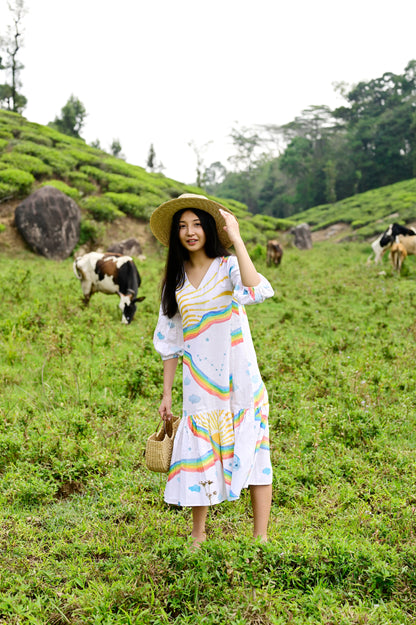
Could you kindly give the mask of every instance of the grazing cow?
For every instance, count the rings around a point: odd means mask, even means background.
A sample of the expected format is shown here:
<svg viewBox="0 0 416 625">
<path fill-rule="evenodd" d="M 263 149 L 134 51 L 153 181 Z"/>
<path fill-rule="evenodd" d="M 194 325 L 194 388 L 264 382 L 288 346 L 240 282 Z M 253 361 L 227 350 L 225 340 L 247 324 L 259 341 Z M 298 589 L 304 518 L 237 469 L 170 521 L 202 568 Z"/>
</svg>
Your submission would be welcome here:
<svg viewBox="0 0 416 625">
<path fill-rule="evenodd" d="M 283 254 L 283 250 L 281 246 L 277 240 L 269 240 L 267 243 L 267 265 L 270 266 L 273 262 L 277 266 L 279 265 L 282 259 Z"/>
<path fill-rule="evenodd" d="M 374 255 L 374 263 L 377 264 L 380 262 L 384 252 L 388 250 L 399 235 L 415 236 L 416 232 L 413 228 L 410 229 L 397 223 L 392 223 L 371 245 Z M 368 262 L 370 261 L 371 255 L 368 260 Z"/>
<path fill-rule="evenodd" d="M 88 304 L 92 293 L 99 292 L 110 294 L 118 294 L 120 298 L 119 308 L 123 311 L 122 323 L 128 324 L 132 321 L 136 311 L 136 302 L 144 301 L 144 297 L 137 298 L 137 292 L 142 280 L 131 257 L 119 254 L 91 252 L 76 259 L 73 264 L 74 273 L 81 282 L 81 286 L 84 297 L 84 303 Z"/>
</svg>

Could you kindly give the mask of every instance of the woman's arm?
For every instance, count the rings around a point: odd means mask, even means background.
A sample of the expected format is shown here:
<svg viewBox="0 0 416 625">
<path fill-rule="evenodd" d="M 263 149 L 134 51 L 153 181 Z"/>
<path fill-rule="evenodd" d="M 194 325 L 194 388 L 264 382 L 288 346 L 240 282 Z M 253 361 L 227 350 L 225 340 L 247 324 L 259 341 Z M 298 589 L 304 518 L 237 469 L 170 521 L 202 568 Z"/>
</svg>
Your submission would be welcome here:
<svg viewBox="0 0 416 625">
<path fill-rule="evenodd" d="M 170 358 L 163 361 L 164 372 L 163 375 L 163 394 L 161 403 L 159 409 L 159 413 L 162 420 L 170 420 L 172 416 L 172 388 L 173 384 L 178 361 L 178 358 Z"/>
<path fill-rule="evenodd" d="M 225 229 L 234 247 L 236 257 L 238 261 L 242 283 L 247 287 L 254 287 L 260 284 L 261 279 L 248 253 L 240 234 L 238 222 L 234 215 L 220 209 L 221 214 L 224 218 L 226 223 Z"/>
</svg>

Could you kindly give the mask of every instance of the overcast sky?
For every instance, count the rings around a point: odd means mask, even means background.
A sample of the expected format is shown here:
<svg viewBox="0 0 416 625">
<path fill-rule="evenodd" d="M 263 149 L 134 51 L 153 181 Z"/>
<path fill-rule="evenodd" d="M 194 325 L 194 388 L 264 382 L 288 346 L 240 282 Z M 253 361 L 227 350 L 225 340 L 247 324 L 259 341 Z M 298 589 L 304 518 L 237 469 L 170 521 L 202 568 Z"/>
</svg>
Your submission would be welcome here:
<svg viewBox="0 0 416 625">
<path fill-rule="evenodd" d="M 98 139 L 103 149 L 109 150 L 113 139 L 118 138 L 127 162 L 145 167 L 151 142 L 155 149 L 157 159 L 163 163 L 165 176 L 187 183 L 195 181 L 196 157 L 189 143 L 193 142 L 200 148 L 211 142 L 204 153 L 205 165 L 220 160 L 225 166 L 232 151 L 229 135 L 233 127 L 288 123 L 307 106 L 324 104 L 333 108 L 344 102 L 334 90 L 334 83 L 343 81 L 350 85 L 375 78 L 388 71 L 402 73 L 409 60 L 416 58 L 416 2 L 412 0 L 351 0 L 344 2 L 328 0 L 25 0 L 28 13 L 24 19 L 24 46 L 19 57 L 26 67 L 21 73 L 22 93 L 29 99 L 24 114 L 29 121 L 45 124 L 55 119 L 72 93 L 83 103 L 88 114 L 82 135 L 88 143 Z M 11 22 L 6 0 L 0 0 L 0 33 L 5 35 L 6 25 Z"/>
</svg>

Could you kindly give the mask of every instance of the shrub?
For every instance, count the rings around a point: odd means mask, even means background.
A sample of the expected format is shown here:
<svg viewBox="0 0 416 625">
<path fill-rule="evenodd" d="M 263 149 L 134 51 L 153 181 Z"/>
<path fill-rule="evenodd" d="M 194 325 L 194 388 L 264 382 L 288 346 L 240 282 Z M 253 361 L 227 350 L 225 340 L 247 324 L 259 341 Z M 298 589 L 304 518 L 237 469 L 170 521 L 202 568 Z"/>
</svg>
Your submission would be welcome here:
<svg viewBox="0 0 416 625">
<path fill-rule="evenodd" d="M 43 145 L 49 147 L 53 147 L 53 140 L 49 137 L 44 135 L 42 131 L 44 127 L 40 125 L 36 127 L 36 133 L 29 130 L 23 130 L 20 134 L 20 140 L 30 142 L 37 144 Z"/>
<path fill-rule="evenodd" d="M 82 219 L 80 227 L 80 234 L 79 245 L 83 245 L 88 242 L 90 242 L 93 244 L 99 242 L 102 237 L 104 232 L 103 227 L 94 220 L 86 219 Z"/>
<path fill-rule="evenodd" d="M 91 179 L 98 182 L 102 188 L 108 189 L 108 173 L 100 169 L 100 168 L 88 165 L 84 165 L 80 167 L 80 172 L 84 173 Z"/>
<path fill-rule="evenodd" d="M 9 141 L 6 139 L 1 138 L 1 134 L 0 136 L 0 151 L 3 151 L 8 145 Z"/>
<path fill-rule="evenodd" d="M 49 180 L 42 183 L 41 187 L 48 186 L 52 186 L 64 193 L 76 201 L 80 199 L 80 194 L 78 190 L 68 185 L 62 181 L 52 179 L 54 180 Z"/>
<path fill-rule="evenodd" d="M 125 213 L 137 218 L 148 219 L 156 206 L 158 206 L 160 202 L 160 198 L 151 194 L 147 194 L 138 196 L 130 193 L 115 193 L 109 192 L 104 195 L 109 198 L 117 207 Z"/>
<path fill-rule="evenodd" d="M 67 176 L 72 186 L 76 187 L 81 193 L 86 195 L 97 192 L 97 186 L 89 181 L 88 176 L 81 172 L 75 171 L 73 172 L 68 172 Z"/>
<path fill-rule="evenodd" d="M 264 245 L 258 244 L 251 250 L 250 251 L 250 256 L 254 263 L 260 260 L 265 260 L 266 258 L 266 249 Z"/>
<path fill-rule="evenodd" d="M 0 181 L 0 199 L 1 199 L 11 198 L 17 195 L 16 190 L 14 186 L 10 184 L 4 183 Z"/>
<path fill-rule="evenodd" d="M 7 168 L 0 171 L 0 185 L 7 185 L 9 192 L 1 196 L 4 197 L 10 193 L 14 196 L 19 197 L 29 194 L 35 179 L 31 173 L 14 168 Z"/>
<path fill-rule="evenodd" d="M 30 173 L 36 177 L 49 176 L 53 173 L 51 167 L 38 158 L 27 154 L 21 154 L 14 151 L 2 155 L 1 160 L 10 166 Z"/>
<path fill-rule="evenodd" d="M 140 193 L 142 189 L 142 184 L 136 179 L 116 174 L 108 174 L 108 191 L 116 193 Z"/>
<path fill-rule="evenodd" d="M 0 138 L 9 140 L 13 139 L 13 134 L 8 130 L 1 125 L 0 126 Z"/>
<path fill-rule="evenodd" d="M 103 159 L 102 164 L 102 168 L 106 171 L 111 173 L 118 174 L 128 177 L 134 177 L 136 172 L 144 171 L 143 169 L 133 165 L 131 165 L 120 159 L 115 157 L 108 157 Z"/>
<path fill-rule="evenodd" d="M 5 231 L 6 230 L 6 226 L 4 224 L 0 224 L 0 233 Z"/>
<path fill-rule="evenodd" d="M 89 196 L 83 203 L 83 207 L 98 221 L 111 222 L 118 217 L 124 216 L 124 213 L 118 209 L 116 205 L 107 197 Z"/>
<path fill-rule="evenodd" d="M 89 153 L 89 152 L 73 148 L 66 148 L 65 153 L 73 159 L 79 164 L 83 164 L 96 165 L 100 163 L 100 159 L 98 155 Z"/>
</svg>

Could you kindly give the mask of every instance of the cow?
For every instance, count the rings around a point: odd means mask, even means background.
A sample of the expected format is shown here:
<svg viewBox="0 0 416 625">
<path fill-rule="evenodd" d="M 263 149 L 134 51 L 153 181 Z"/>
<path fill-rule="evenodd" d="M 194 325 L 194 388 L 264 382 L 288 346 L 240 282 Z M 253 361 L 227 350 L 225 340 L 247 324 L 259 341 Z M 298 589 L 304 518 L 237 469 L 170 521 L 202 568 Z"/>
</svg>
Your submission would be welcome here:
<svg viewBox="0 0 416 625">
<path fill-rule="evenodd" d="M 399 235 L 415 236 L 416 232 L 413 228 L 408 228 L 397 223 L 392 223 L 371 245 L 374 255 L 374 263 L 376 264 L 380 263 L 384 252 L 388 250 Z M 371 261 L 371 254 L 370 256 L 367 262 Z"/>
<path fill-rule="evenodd" d="M 81 286 L 84 297 L 84 304 L 88 305 L 91 295 L 96 292 L 100 292 L 108 294 L 118 294 L 120 298 L 119 306 L 123 313 L 121 322 L 128 325 L 133 320 L 136 310 L 136 303 L 143 301 L 145 297 L 137 297 L 137 292 L 141 282 L 139 273 L 131 257 L 119 254 L 91 252 L 75 259 L 73 266 L 74 274 L 81 282 Z"/>
<path fill-rule="evenodd" d="M 391 245 L 390 252 L 390 259 L 393 267 L 396 271 L 400 273 L 403 263 L 408 254 L 405 246 L 400 242 L 395 242 Z M 401 235 L 397 238 L 401 239 Z"/>
<path fill-rule="evenodd" d="M 272 263 L 278 266 L 282 259 L 283 254 L 283 250 L 281 246 L 277 240 L 269 240 L 267 243 L 267 264 L 269 267 Z"/>
<path fill-rule="evenodd" d="M 413 233 L 413 235 L 405 235 L 401 234 L 397 236 L 395 241 L 391 247 L 390 257 L 392 262 L 393 268 L 400 272 L 402 267 L 403 262 L 408 255 L 416 255 L 416 238 Z"/>
</svg>

